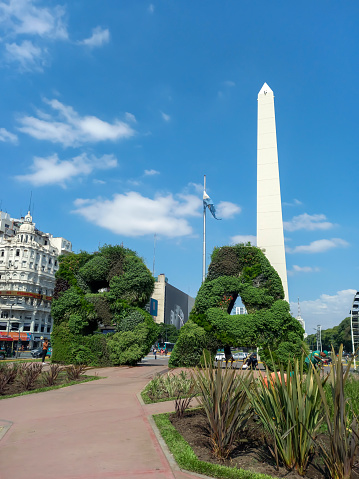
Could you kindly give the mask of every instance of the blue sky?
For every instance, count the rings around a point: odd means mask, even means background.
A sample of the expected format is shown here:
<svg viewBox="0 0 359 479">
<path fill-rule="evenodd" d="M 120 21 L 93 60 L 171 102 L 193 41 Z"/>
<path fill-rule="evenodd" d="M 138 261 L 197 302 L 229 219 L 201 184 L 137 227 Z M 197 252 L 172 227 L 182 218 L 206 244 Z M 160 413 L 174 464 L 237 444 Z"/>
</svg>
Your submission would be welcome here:
<svg viewBox="0 0 359 479">
<path fill-rule="evenodd" d="M 359 230 L 356 212 L 358 198 L 356 166 L 359 148 L 358 123 L 358 35 L 359 5 L 356 1 L 277 2 L 251 1 L 128 0 L 84 1 L 0 0 L 0 92 L 0 140 L 2 176 L 1 208 L 15 217 L 26 214 L 32 190 L 34 220 L 41 230 L 72 240 L 74 251 L 98 249 L 98 245 L 118 243 L 138 251 L 152 271 L 155 232 L 157 236 L 155 274 L 165 273 L 171 284 L 195 297 L 202 280 L 202 175 L 207 174 L 207 192 L 215 202 L 222 222 L 207 216 L 207 257 L 215 246 L 225 245 L 256 234 L 256 140 L 257 94 L 265 81 L 274 92 L 290 299 L 296 316 L 298 297 L 309 334 L 318 323 L 324 328 L 334 326 L 347 316 L 358 282 L 358 250 Z"/>
</svg>

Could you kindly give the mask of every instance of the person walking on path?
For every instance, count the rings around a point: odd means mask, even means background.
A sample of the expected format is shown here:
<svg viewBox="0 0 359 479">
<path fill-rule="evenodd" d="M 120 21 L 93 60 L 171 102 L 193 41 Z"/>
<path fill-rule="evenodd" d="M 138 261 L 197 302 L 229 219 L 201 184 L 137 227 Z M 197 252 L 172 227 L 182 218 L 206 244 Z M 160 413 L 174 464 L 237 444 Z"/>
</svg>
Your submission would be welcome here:
<svg viewBox="0 0 359 479">
<path fill-rule="evenodd" d="M 226 368 L 227 366 L 229 361 L 231 361 L 231 367 L 232 367 L 234 360 L 231 350 L 230 346 L 229 345 L 225 345 L 224 348 L 224 352 L 225 356 Z"/>
<path fill-rule="evenodd" d="M 154 347 L 153 352 L 155 359 L 157 359 L 157 349 L 155 348 Z"/>
<path fill-rule="evenodd" d="M 45 359 L 48 351 L 49 343 L 47 338 L 45 338 L 43 342 L 42 350 L 41 355 L 42 360 L 42 364 L 45 364 Z"/>
<path fill-rule="evenodd" d="M 316 369 L 318 365 L 322 365 L 323 363 L 324 357 L 325 359 L 328 355 L 328 351 L 323 351 L 321 352 L 318 350 L 311 352 L 307 357 L 306 356 L 305 363 L 308 369 L 309 370 L 311 363 Z"/>
</svg>

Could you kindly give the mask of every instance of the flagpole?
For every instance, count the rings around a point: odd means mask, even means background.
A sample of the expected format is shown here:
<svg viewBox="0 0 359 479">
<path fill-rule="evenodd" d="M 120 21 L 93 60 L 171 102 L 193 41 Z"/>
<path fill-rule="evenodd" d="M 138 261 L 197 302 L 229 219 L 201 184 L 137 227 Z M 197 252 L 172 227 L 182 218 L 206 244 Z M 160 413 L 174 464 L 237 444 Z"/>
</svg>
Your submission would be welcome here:
<svg viewBox="0 0 359 479">
<path fill-rule="evenodd" d="M 204 202 L 203 203 L 203 266 L 202 283 L 204 283 L 206 276 L 206 206 Z M 204 175 L 204 193 L 206 190 L 206 175 Z"/>
</svg>

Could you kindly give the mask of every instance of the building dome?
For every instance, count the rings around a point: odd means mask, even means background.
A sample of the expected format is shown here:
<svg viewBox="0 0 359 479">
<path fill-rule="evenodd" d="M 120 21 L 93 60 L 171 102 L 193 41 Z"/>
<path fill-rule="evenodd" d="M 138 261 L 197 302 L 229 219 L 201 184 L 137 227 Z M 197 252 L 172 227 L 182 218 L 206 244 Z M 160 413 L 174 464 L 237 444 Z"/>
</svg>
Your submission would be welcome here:
<svg viewBox="0 0 359 479">
<path fill-rule="evenodd" d="M 35 232 L 35 228 L 34 224 L 27 223 L 23 223 L 20 227 L 19 229 L 19 233 L 24 233 L 31 234 Z"/>
</svg>

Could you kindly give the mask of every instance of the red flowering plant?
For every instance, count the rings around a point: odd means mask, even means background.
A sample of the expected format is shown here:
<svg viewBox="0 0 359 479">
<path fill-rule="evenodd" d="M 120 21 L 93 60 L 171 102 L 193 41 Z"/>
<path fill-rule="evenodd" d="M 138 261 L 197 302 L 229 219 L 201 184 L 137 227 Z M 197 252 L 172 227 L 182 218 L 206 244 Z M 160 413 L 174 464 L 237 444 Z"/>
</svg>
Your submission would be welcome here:
<svg viewBox="0 0 359 479">
<path fill-rule="evenodd" d="M 224 295 L 222 300 L 219 304 L 219 307 L 223 309 L 224 310 L 228 310 L 229 304 L 230 306 L 231 301 L 233 301 L 233 297 L 231 294 L 230 296 Z"/>
</svg>

